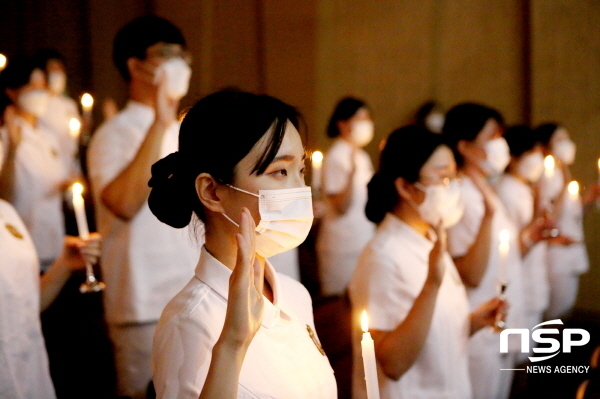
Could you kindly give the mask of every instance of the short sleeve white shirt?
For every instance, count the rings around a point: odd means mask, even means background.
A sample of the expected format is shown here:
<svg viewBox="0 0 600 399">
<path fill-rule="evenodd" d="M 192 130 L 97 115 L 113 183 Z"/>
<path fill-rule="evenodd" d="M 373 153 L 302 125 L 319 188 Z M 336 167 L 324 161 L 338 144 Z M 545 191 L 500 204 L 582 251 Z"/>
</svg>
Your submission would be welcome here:
<svg viewBox="0 0 600 399">
<path fill-rule="evenodd" d="M 40 306 L 39 265 L 32 241 L 23 223 L 11 205 L 0 199 L 0 398 L 27 399 L 31 398 L 50 399 L 56 398 L 49 373 L 47 356 L 39 318 Z"/>
<path fill-rule="evenodd" d="M 262 324 L 251 343 L 245 357 L 240 374 L 238 389 L 238 398 L 333 399 L 337 397 L 335 378 L 327 357 L 319 351 L 314 326 L 310 296 L 302 285 L 289 277 L 277 273 L 267 261 L 265 269 L 265 278 L 273 288 L 274 302 L 266 300 Z M 206 378 L 210 364 L 213 348 L 222 330 L 225 318 L 231 270 L 217 260 L 203 248 L 194 276 L 181 292 L 166 306 L 156 329 L 153 352 L 154 382 L 158 399 L 197 399 Z M 310 337 L 309 328 L 313 331 L 315 339 Z"/>
<path fill-rule="evenodd" d="M 365 207 L 367 200 L 367 185 L 373 175 L 373 167 L 369 156 L 364 150 L 360 149 L 355 152 L 355 162 L 356 168 L 353 178 L 353 185 L 350 204 L 347 212 L 341 215 L 336 212 L 331 204 L 327 202 L 327 209 L 321 225 L 317 244 L 317 248 L 321 251 L 328 251 L 338 253 L 359 253 L 373 235 L 376 226 L 366 218 Z M 338 137 L 324 157 L 323 170 L 323 195 L 332 195 L 340 193 L 348 183 L 352 167 L 352 155 L 355 149 L 345 140 Z"/>
<path fill-rule="evenodd" d="M 54 135 L 40 124 L 34 127 L 18 116 L 16 121 L 22 135 L 21 141 L 17 149 L 15 160 L 15 183 L 13 204 L 26 226 L 32 238 L 40 260 L 50 261 L 56 258 L 60 254 L 65 233 L 62 201 L 61 186 L 67 179 L 67 172 L 60 158 L 59 146 Z"/>
<path fill-rule="evenodd" d="M 548 262 L 547 255 L 547 244 L 544 240 L 533 245 L 523 257 L 523 270 L 524 303 L 528 311 L 543 312 L 549 304 L 549 285 L 547 273 Z M 505 207 L 507 213 L 519 232 L 532 222 L 534 210 L 534 197 L 532 188 L 524 182 L 509 174 L 505 174 L 501 178 L 496 187 L 498 195 Z"/>
<path fill-rule="evenodd" d="M 134 158 L 155 118 L 153 108 L 131 100 L 121 112 L 101 126 L 93 137 L 89 151 L 89 173 L 96 205 L 98 230 L 103 235 L 102 256 L 101 263 L 104 281 L 107 287 L 104 294 L 106 317 L 109 323 L 151 322 L 157 321 L 165 305 L 186 283 L 193 274 L 194 266 L 197 260 L 200 245 L 189 228 L 175 229 L 159 221 L 152 213 L 146 202 L 132 219 L 127 221 L 117 217 L 100 200 L 101 192 Z M 161 158 L 177 150 L 178 124 L 173 124 L 163 136 Z"/>
<path fill-rule="evenodd" d="M 515 225 L 510 219 L 500 199 L 495 197 L 496 209 L 492 220 L 490 252 L 484 275 L 478 287 L 467 289 L 471 309 L 475 309 L 483 303 L 498 295 L 498 283 L 500 279 L 506 279 L 508 283 L 506 294 L 510 307 L 506 320 L 507 328 L 524 328 L 524 309 L 522 265 L 518 237 L 519 233 Z M 465 212 L 461 220 L 448 230 L 448 243 L 449 253 L 454 257 L 464 256 L 473 244 L 479 231 L 485 210 L 485 206 L 483 196 L 469 177 L 465 176 L 462 181 L 461 188 L 462 199 L 465 204 Z M 499 342 L 499 334 L 491 334 L 488 329 L 482 329 L 472 337 L 471 341 L 483 341 L 498 354 Z M 509 231 L 510 236 L 508 253 L 505 259 L 501 258 L 499 247 L 500 241 L 500 232 L 505 229 Z"/>
<path fill-rule="evenodd" d="M 369 317 L 369 329 L 391 331 L 403 322 L 412 308 L 424 285 L 428 271 L 428 258 L 434 243 L 389 212 L 361 255 L 350 288 L 350 292 L 353 308 L 357 310 L 365 309 Z M 471 391 L 468 370 L 469 306 L 465 289 L 450 256 L 446 253 L 443 257 L 445 272 L 437 297 L 430 328 L 424 347 L 412 367 L 396 382 L 379 371 L 380 391 L 381 397 L 386 399 L 413 398 L 471 398 Z"/>
<path fill-rule="evenodd" d="M 63 95 L 50 95 L 48 106 L 45 115 L 40 118 L 40 122 L 54 135 L 59 146 L 59 154 L 67 171 L 73 173 L 79 170 L 75 163 L 75 159 L 78 149 L 78 136 L 72 136 L 69 123 L 71 119 L 75 118 L 81 121 L 76 102 L 72 99 Z"/>
</svg>

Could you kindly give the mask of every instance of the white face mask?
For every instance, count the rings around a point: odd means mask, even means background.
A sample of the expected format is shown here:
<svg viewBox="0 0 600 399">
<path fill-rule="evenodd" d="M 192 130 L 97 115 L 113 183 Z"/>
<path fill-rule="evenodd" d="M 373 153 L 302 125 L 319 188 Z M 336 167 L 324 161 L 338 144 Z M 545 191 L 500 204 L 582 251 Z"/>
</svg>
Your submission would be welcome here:
<svg viewBox="0 0 600 399">
<path fill-rule="evenodd" d="M 294 248 L 298 246 L 305 240 L 309 233 L 313 223 L 312 196 L 311 187 L 302 187 L 290 189 L 272 190 L 260 190 L 258 195 L 238 188 L 228 184 L 230 188 L 259 198 L 259 211 L 261 220 L 256 227 L 256 252 L 259 256 L 267 258 Z M 224 213 L 222 215 L 235 225 L 240 226 Z"/>
<path fill-rule="evenodd" d="M 432 132 L 437 133 L 441 133 L 445 120 L 445 115 L 439 112 L 435 112 L 428 114 L 425 120 L 425 124 L 427 128 Z"/>
<path fill-rule="evenodd" d="M 48 73 L 48 85 L 51 92 L 57 95 L 61 94 L 65 91 L 67 78 L 65 73 L 56 71 Z"/>
<path fill-rule="evenodd" d="M 440 184 L 425 186 L 417 182 L 415 186 L 426 194 L 423 202 L 415 207 L 422 218 L 432 226 L 437 226 L 441 220 L 443 228 L 448 228 L 459 222 L 464 213 L 464 206 L 461 199 L 461 192 L 460 187 L 457 181 L 453 180 L 447 185 Z"/>
<path fill-rule="evenodd" d="M 485 145 L 486 160 L 481 165 L 487 175 L 496 175 L 503 172 L 510 161 L 510 152 L 509 147 L 505 139 L 500 137 L 488 141 Z"/>
<path fill-rule="evenodd" d="M 35 89 L 33 90 L 29 90 L 19 95 L 17 102 L 21 108 L 37 117 L 41 117 L 45 114 L 49 100 L 49 94 L 47 90 L 41 89 Z"/>
<path fill-rule="evenodd" d="M 363 147 L 367 145 L 373 139 L 374 133 L 374 123 L 370 120 L 362 120 L 351 123 L 351 139 L 353 143 L 359 147 Z"/>
<path fill-rule="evenodd" d="M 178 100 L 187 94 L 189 87 L 189 83 L 191 76 L 191 68 L 182 58 L 176 57 L 164 62 L 158 69 L 161 70 L 166 74 L 167 95 L 174 100 Z M 159 76 L 157 71 L 157 77 Z"/>
<path fill-rule="evenodd" d="M 559 160 L 567 165 L 572 165 L 575 159 L 576 151 L 576 146 L 574 142 L 568 139 L 565 139 L 560 141 L 553 146 L 552 153 Z"/>
<path fill-rule="evenodd" d="M 517 173 L 531 183 L 537 182 L 541 177 L 544 171 L 544 158 L 542 154 L 538 152 L 533 152 L 535 153 L 528 154 L 522 157 L 519 161 L 517 167 Z"/>
</svg>

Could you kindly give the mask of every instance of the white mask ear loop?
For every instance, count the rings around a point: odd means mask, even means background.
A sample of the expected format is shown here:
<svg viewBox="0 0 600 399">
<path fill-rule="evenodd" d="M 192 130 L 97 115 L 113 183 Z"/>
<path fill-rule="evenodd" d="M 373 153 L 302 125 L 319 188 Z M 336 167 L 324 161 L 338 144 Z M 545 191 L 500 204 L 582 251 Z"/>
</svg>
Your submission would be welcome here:
<svg viewBox="0 0 600 399">
<path fill-rule="evenodd" d="M 241 189 L 229 184 L 227 184 L 225 185 L 235 190 L 254 196 L 258 198 L 260 198 L 260 196 L 251 192 Z M 222 215 L 233 224 L 237 227 L 239 228 L 239 224 L 232 220 L 227 214 L 223 212 Z"/>
</svg>

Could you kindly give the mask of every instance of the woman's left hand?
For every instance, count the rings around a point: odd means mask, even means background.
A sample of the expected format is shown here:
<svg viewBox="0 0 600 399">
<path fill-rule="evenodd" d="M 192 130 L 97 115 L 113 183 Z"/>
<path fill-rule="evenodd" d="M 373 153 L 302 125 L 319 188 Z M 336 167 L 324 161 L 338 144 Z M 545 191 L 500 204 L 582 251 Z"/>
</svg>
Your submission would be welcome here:
<svg viewBox="0 0 600 399">
<path fill-rule="evenodd" d="M 473 334 L 484 327 L 494 325 L 499 314 L 505 315 L 508 308 L 508 303 L 504 300 L 498 297 L 495 297 L 485 302 L 472 311 L 470 316 L 471 324 L 471 334 Z"/>
<path fill-rule="evenodd" d="M 98 233 L 91 233 L 88 239 L 84 240 L 79 237 L 73 236 L 66 236 L 63 243 L 63 250 L 59 258 L 62 260 L 62 264 L 72 271 L 84 269 L 87 261 L 88 262 L 93 265 L 97 262 L 100 256 L 100 252 L 101 235 Z"/>
</svg>

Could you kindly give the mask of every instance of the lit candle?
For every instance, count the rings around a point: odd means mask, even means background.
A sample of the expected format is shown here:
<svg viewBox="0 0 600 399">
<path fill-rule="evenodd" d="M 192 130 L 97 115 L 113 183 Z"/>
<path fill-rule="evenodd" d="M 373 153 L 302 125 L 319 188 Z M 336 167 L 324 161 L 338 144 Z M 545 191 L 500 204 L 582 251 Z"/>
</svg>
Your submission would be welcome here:
<svg viewBox="0 0 600 399">
<path fill-rule="evenodd" d="M 7 57 L 3 54 L 0 53 L 0 71 L 1 71 L 6 67 L 7 61 Z"/>
<path fill-rule="evenodd" d="M 507 274 L 507 259 L 510 246 L 509 242 L 510 238 L 510 234 L 508 230 L 505 229 L 500 231 L 500 236 L 499 251 L 500 255 L 499 276 L 499 280 L 502 284 L 506 282 Z"/>
<path fill-rule="evenodd" d="M 597 163 L 598 169 L 598 182 L 600 185 L 600 158 L 599 158 Z"/>
<path fill-rule="evenodd" d="M 323 156 L 322 152 L 318 151 L 314 151 L 311 156 L 312 166 L 312 179 L 311 186 L 314 191 L 318 191 L 320 189 L 322 164 L 323 160 Z"/>
<path fill-rule="evenodd" d="M 375 353 L 374 346 L 374 342 L 368 330 L 368 317 L 366 311 L 363 311 L 361 318 L 361 326 L 363 331 L 363 335 L 361 343 L 363 361 L 366 385 L 368 399 L 379 399 L 379 392 L 377 372 Z"/>
<path fill-rule="evenodd" d="M 567 187 L 571 201 L 576 202 L 580 201 L 579 200 L 579 185 L 577 181 L 571 181 L 568 185 Z"/>
<path fill-rule="evenodd" d="M 88 93 L 84 93 L 81 98 L 81 103 L 83 112 L 88 114 L 91 113 L 93 107 L 94 101 L 93 97 Z"/>
<path fill-rule="evenodd" d="M 89 237 L 89 230 L 86 217 L 84 200 L 82 196 L 83 190 L 83 185 L 77 182 L 72 185 L 73 204 L 79 235 L 79 237 L 85 240 Z"/>
<path fill-rule="evenodd" d="M 555 161 L 553 156 L 551 155 L 547 155 L 544 160 L 545 176 L 548 180 L 554 176 L 555 165 Z"/>
<path fill-rule="evenodd" d="M 69 126 L 70 132 L 72 138 L 78 138 L 80 134 L 81 128 L 81 122 L 76 118 L 71 118 L 69 122 Z"/>
</svg>

